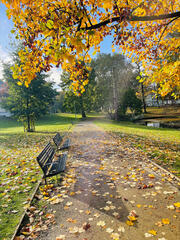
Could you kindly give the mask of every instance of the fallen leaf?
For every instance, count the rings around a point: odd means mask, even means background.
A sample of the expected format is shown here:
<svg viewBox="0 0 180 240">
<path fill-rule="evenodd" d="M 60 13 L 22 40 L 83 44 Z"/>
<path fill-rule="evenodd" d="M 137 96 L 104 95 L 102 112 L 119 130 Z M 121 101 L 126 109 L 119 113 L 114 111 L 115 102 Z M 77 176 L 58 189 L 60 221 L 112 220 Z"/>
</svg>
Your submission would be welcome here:
<svg viewBox="0 0 180 240">
<path fill-rule="evenodd" d="M 170 224 L 170 220 L 167 218 L 163 218 L 162 221 L 163 224 L 166 225 Z"/>
<path fill-rule="evenodd" d="M 178 203 L 174 203 L 174 206 L 178 208 L 180 208 L 180 202 L 176 202 Z"/>
<path fill-rule="evenodd" d="M 72 202 L 68 202 L 67 201 L 66 206 L 68 206 L 68 207 L 72 205 Z"/>
<path fill-rule="evenodd" d="M 61 235 L 58 237 L 56 237 L 56 240 L 65 240 L 65 235 Z"/>
<path fill-rule="evenodd" d="M 172 205 L 170 205 L 166 207 L 169 208 L 167 209 L 173 210 L 176 208 Z"/>
<path fill-rule="evenodd" d="M 49 219 L 50 219 L 54 218 L 54 214 L 52 214 L 48 213 L 48 215 L 47 213 L 45 217 Z"/>
<path fill-rule="evenodd" d="M 92 226 L 90 224 L 85 222 L 83 225 L 83 229 L 86 231 Z"/>
<path fill-rule="evenodd" d="M 111 209 L 109 208 L 111 207 L 108 206 L 104 207 L 105 212 L 106 211 L 109 211 Z"/>
<path fill-rule="evenodd" d="M 115 230 L 112 230 L 114 229 L 108 228 L 107 227 L 106 232 L 111 233 Z"/>
<path fill-rule="evenodd" d="M 157 231 L 153 230 L 149 230 L 148 233 L 153 235 L 153 236 L 157 235 Z"/>
<path fill-rule="evenodd" d="M 77 234 L 78 233 L 83 233 L 85 230 L 83 228 L 73 227 L 74 228 L 69 228 L 69 233 Z"/>
<path fill-rule="evenodd" d="M 126 223 L 127 225 L 132 226 L 135 224 L 131 221 L 128 221 L 127 219 Z"/>
<path fill-rule="evenodd" d="M 149 233 L 146 233 L 144 234 L 146 238 L 150 237 L 154 236 L 153 235 Z"/>
<path fill-rule="evenodd" d="M 88 215 L 92 214 L 91 213 L 91 211 L 87 210 L 85 213 Z"/>
<path fill-rule="evenodd" d="M 105 226 L 105 222 L 103 221 L 99 221 L 97 224 L 97 225 L 102 227 Z"/>
<path fill-rule="evenodd" d="M 74 219 L 74 221 L 72 218 L 68 218 L 66 221 L 68 222 L 75 223 L 78 221 Z"/>
<path fill-rule="evenodd" d="M 112 238 L 115 240 L 119 240 L 120 235 L 117 233 L 112 233 L 111 235 L 111 239 Z"/>
<path fill-rule="evenodd" d="M 156 177 L 152 174 L 147 175 L 151 178 L 155 178 Z"/>
<path fill-rule="evenodd" d="M 134 221 L 138 220 L 137 219 L 136 217 L 132 216 L 128 216 L 128 219 L 133 222 Z"/>
<path fill-rule="evenodd" d="M 125 232 L 125 228 L 122 226 L 121 225 L 118 229 L 119 232 Z"/>
<path fill-rule="evenodd" d="M 155 223 L 156 226 L 161 227 L 163 226 L 162 222 L 158 221 L 160 222 Z"/>
</svg>

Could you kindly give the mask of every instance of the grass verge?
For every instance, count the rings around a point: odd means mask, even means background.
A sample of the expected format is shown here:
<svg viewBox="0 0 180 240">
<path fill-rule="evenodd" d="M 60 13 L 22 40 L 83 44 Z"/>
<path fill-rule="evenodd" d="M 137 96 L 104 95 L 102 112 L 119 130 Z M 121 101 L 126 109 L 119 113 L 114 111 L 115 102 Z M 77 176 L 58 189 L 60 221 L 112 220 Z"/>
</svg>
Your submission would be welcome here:
<svg viewBox="0 0 180 240">
<path fill-rule="evenodd" d="M 118 122 L 107 120 L 101 120 L 95 121 L 95 123 L 117 137 L 126 144 L 126 143 L 130 143 L 130 146 L 141 150 L 147 153 L 148 156 L 154 161 L 176 175 L 180 177 L 180 131 L 172 129 L 164 128 L 156 128 L 148 127 L 136 124 L 129 122 Z"/>
<path fill-rule="evenodd" d="M 39 120 L 36 124 L 36 132 L 32 133 L 24 133 L 23 127 L 19 123 L 14 120 L 6 118 L 1 118 L 0 121 L 0 239 L 10 239 L 14 232 L 24 210 L 28 206 L 29 198 L 33 192 L 38 181 L 41 177 L 42 173 L 36 161 L 36 158 L 43 148 L 57 131 L 64 133 L 72 126 L 72 122 L 77 122 L 80 116 L 78 115 L 76 120 L 72 114 L 57 114 L 55 115 L 47 116 Z"/>
</svg>

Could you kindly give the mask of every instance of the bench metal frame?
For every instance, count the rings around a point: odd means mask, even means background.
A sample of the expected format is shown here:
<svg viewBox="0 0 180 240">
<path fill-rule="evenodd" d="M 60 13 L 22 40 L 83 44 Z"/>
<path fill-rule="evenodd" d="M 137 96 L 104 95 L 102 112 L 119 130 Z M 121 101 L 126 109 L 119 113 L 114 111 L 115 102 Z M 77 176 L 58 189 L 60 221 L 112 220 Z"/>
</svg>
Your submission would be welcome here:
<svg viewBox="0 0 180 240">
<path fill-rule="evenodd" d="M 46 179 L 48 177 L 54 176 L 64 171 L 65 169 L 66 161 L 67 157 L 67 153 L 64 153 L 58 156 L 57 160 L 55 159 L 54 158 L 55 154 L 55 150 L 52 146 L 50 142 L 49 142 L 38 156 L 37 159 L 37 161 L 42 170 L 44 175 L 43 178 L 45 179 L 45 183 L 47 184 Z"/>
<path fill-rule="evenodd" d="M 68 149 L 70 146 L 70 139 L 67 139 L 63 142 L 63 139 L 60 135 L 59 133 L 55 133 L 57 134 L 53 137 L 53 141 L 57 148 L 57 150 L 61 150 Z M 63 143 L 62 145 L 62 141 Z"/>
</svg>

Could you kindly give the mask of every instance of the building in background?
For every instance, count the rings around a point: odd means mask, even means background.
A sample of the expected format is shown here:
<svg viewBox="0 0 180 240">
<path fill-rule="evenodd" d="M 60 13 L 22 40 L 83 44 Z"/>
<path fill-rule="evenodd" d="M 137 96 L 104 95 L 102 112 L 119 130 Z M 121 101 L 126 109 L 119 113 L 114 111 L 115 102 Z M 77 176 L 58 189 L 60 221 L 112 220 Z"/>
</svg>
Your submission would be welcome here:
<svg viewBox="0 0 180 240">
<path fill-rule="evenodd" d="M 11 113 L 6 110 L 2 108 L 1 104 L 2 98 L 7 97 L 8 95 L 8 87 L 7 83 L 6 83 L 1 80 L 0 81 L 0 116 L 10 117 L 11 115 Z"/>
</svg>

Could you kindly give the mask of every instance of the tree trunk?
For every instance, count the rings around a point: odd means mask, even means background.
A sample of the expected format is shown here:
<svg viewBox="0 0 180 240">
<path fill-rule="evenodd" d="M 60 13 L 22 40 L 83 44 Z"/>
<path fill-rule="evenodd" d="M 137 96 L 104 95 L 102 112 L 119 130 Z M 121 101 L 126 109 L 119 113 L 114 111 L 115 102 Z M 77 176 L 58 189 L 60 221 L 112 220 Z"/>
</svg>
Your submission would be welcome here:
<svg viewBox="0 0 180 240">
<path fill-rule="evenodd" d="M 113 85 L 112 83 L 113 87 L 113 97 L 114 113 L 114 120 L 116 120 L 117 122 L 118 118 L 118 98 L 117 94 L 118 96 L 117 91 L 117 77 L 115 73 L 115 66 L 113 66 L 112 70 L 113 70 L 112 74 L 113 78 Z M 116 64 L 116 63 L 117 62 L 113 63 Z"/>
<path fill-rule="evenodd" d="M 27 132 L 31 132 L 31 129 L 30 118 L 29 114 L 27 114 Z"/>
<path fill-rule="evenodd" d="M 144 93 L 144 86 L 142 82 L 141 84 L 141 89 L 142 95 L 142 99 L 144 111 L 144 113 L 147 113 L 146 106 L 145 98 Z"/>
<path fill-rule="evenodd" d="M 32 131 L 31 128 L 31 123 L 29 111 L 29 97 L 27 94 L 27 100 L 26 98 L 27 102 L 26 100 L 26 108 L 27 106 L 26 110 L 27 122 L 27 132 L 31 132 Z"/>
<path fill-rule="evenodd" d="M 85 112 L 83 103 L 83 99 L 82 94 L 80 97 L 81 109 L 82 118 L 86 118 L 86 113 Z"/>
</svg>

